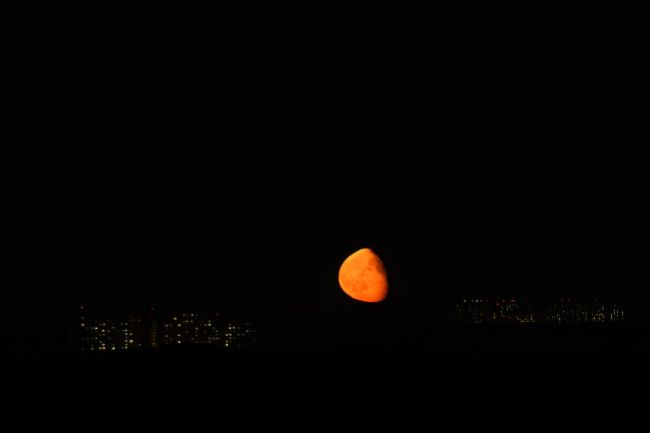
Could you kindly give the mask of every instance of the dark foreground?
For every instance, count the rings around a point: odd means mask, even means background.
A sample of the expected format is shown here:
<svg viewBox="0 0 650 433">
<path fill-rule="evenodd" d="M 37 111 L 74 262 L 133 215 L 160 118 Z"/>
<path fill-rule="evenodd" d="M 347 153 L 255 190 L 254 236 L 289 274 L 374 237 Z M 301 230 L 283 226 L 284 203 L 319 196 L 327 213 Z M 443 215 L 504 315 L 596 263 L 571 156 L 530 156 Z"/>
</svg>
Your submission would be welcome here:
<svg viewBox="0 0 650 433">
<path fill-rule="evenodd" d="M 533 349 L 428 350 L 411 348 L 389 349 L 348 347 L 323 351 L 285 350 L 249 352 L 225 352 L 203 349 L 113 353 L 90 356 L 67 354 L 5 359 L 1 432 L 59 431 L 64 432 L 236 432 L 240 431 L 323 432 L 505 431 L 522 432 L 636 432 L 647 431 L 650 357 L 647 348 Z"/>
</svg>

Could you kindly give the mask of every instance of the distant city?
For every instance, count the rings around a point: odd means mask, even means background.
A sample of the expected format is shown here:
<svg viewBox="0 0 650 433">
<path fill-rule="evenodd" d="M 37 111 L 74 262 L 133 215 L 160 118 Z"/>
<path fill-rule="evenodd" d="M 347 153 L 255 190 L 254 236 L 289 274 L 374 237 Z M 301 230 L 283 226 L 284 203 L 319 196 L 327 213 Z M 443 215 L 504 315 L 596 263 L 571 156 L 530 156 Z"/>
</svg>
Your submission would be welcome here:
<svg viewBox="0 0 650 433">
<path fill-rule="evenodd" d="M 584 299 L 562 298 L 546 306 L 534 305 L 524 299 L 476 299 L 463 299 L 457 305 L 457 318 L 461 323 L 470 324 L 507 323 L 585 324 L 592 323 L 612 323 L 627 322 L 632 318 L 629 306 L 618 303 L 614 303 L 599 299 Z"/>
<path fill-rule="evenodd" d="M 238 319 L 224 317 L 222 313 L 189 311 L 175 312 L 158 312 L 155 308 L 150 308 L 144 312 L 123 314 L 96 312 L 82 305 L 79 309 L 79 319 L 78 328 L 73 331 L 71 336 L 80 351 L 112 351 L 149 348 L 153 349 L 166 346 L 191 345 L 215 346 L 230 349 L 236 349 L 255 344 L 256 331 L 251 322 Z"/>
<path fill-rule="evenodd" d="M 201 311 L 160 311 L 152 307 L 134 312 L 108 312 L 83 306 L 75 307 L 69 334 L 72 345 L 82 352 L 106 352 L 139 349 L 153 349 L 178 346 L 210 346 L 231 350 L 255 346 L 257 342 L 257 329 L 252 321 L 215 312 Z M 525 299 L 503 299 L 467 298 L 459 301 L 456 306 L 456 322 L 460 324 L 553 324 L 557 325 L 625 323 L 631 321 L 632 314 L 629 306 L 600 299 L 564 298 L 542 305 L 532 303 Z"/>
</svg>

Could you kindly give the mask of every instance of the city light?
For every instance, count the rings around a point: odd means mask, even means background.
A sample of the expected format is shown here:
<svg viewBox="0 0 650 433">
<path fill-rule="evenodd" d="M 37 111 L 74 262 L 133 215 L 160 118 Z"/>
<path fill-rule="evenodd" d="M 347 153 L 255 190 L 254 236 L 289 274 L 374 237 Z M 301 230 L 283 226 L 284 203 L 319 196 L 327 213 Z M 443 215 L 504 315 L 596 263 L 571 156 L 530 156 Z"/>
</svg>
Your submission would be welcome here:
<svg viewBox="0 0 650 433">
<path fill-rule="evenodd" d="M 80 333 L 80 351 L 111 350 L 128 350 L 138 348 L 154 348 L 171 345 L 205 345 L 229 348 L 238 348 L 255 343 L 255 330 L 251 322 L 242 322 L 226 320 L 218 314 L 212 313 L 189 313 L 185 312 L 166 315 L 141 317 L 136 315 L 129 315 L 127 319 L 107 317 L 95 318 L 88 318 L 88 315 L 81 317 L 79 325 Z M 157 333 L 160 327 L 166 331 L 161 334 Z"/>
<path fill-rule="evenodd" d="M 472 299 L 464 299 L 457 304 L 457 317 L 460 322 L 468 324 L 501 323 L 543 323 L 556 324 L 607 323 L 623 322 L 629 319 L 629 310 L 621 305 L 597 299 L 582 299 L 562 298 L 548 305 L 533 306 L 526 299 L 500 299 L 492 300 L 476 298 Z"/>
</svg>

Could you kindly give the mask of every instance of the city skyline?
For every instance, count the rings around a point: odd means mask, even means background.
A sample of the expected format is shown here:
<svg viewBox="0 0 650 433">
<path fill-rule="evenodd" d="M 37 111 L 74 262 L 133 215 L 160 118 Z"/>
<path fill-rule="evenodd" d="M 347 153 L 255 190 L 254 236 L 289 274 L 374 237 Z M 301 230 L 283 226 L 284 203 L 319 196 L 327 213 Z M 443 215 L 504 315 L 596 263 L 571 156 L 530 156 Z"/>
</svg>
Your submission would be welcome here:
<svg viewBox="0 0 650 433">
<path fill-rule="evenodd" d="M 421 326 L 425 323 L 396 321 L 392 323 L 377 316 L 348 321 L 342 328 L 331 318 L 321 315 L 313 316 L 309 319 L 298 320 L 278 317 L 272 320 L 268 317 L 219 312 L 205 307 L 199 309 L 143 307 L 135 309 L 115 309 L 95 308 L 84 305 L 69 309 L 69 325 L 67 330 L 70 347 L 62 347 L 58 350 L 74 349 L 83 352 L 119 351 L 137 349 L 156 349 L 168 346 L 209 346 L 234 349 L 245 348 L 257 348 L 256 328 L 261 325 L 267 340 L 260 343 L 267 349 L 275 347 L 286 337 L 268 335 L 268 330 L 282 323 L 286 332 L 291 333 L 304 326 L 332 326 L 353 331 L 359 327 L 376 326 L 383 322 L 387 332 L 392 327 L 399 329 L 404 326 Z M 437 321 L 439 326 L 461 324 L 473 326 L 495 324 L 519 325 L 525 327 L 536 325 L 607 325 L 616 324 L 639 325 L 638 310 L 633 314 L 631 305 L 594 298 L 561 298 L 542 303 L 531 302 L 527 299 L 495 298 L 491 299 L 463 298 L 455 305 L 456 316 L 452 319 Z M 441 327 L 434 337 L 448 339 L 455 335 L 459 338 L 458 347 L 469 343 L 456 333 L 457 329 L 450 327 L 447 332 Z M 408 344 L 430 346 L 435 343 L 424 332 L 421 336 L 422 340 L 412 341 Z M 305 343 L 298 340 L 291 342 L 290 337 L 281 343 L 288 348 L 299 348 Z M 493 335 L 493 344 L 503 344 L 502 340 Z M 387 344 L 379 341 L 373 343 L 369 341 L 364 344 Z M 314 338 L 323 338 L 315 333 Z M 577 340 L 575 344 L 586 344 Z M 553 343 L 552 338 L 545 343 Z"/>
<path fill-rule="evenodd" d="M 119 314 L 98 313 L 83 307 L 79 309 L 78 325 L 68 331 L 73 345 L 82 352 L 127 350 L 138 349 L 156 349 L 168 346 L 203 345 L 234 349 L 254 345 L 255 341 L 255 330 L 252 322 L 227 318 L 221 313 L 191 312 L 186 311 L 162 313 L 151 307 L 140 313 L 132 311 Z"/>
<path fill-rule="evenodd" d="M 491 299 L 479 298 L 462 299 L 457 305 L 458 321 L 468 324 L 508 323 L 529 324 L 537 323 L 548 324 L 596 324 L 633 323 L 635 318 L 639 324 L 648 312 L 637 309 L 634 313 L 631 305 L 624 302 L 614 302 L 604 299 L 584 298 L 561 298 L 541 303 L 530 302 L 528 299 L 496 298 Z"/>
</svg>

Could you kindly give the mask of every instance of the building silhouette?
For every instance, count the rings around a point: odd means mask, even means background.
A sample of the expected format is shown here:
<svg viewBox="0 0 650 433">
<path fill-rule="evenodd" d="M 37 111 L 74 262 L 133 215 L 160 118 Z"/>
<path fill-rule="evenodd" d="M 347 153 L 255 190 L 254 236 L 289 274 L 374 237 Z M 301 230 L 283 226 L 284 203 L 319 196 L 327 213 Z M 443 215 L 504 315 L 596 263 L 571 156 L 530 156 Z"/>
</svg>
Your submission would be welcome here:
<svg viewBox="0 0 650 433">
<path fill-rule="evenodd" d="M 545 317 L 545 321 L 549 323 L 564 324 L 593 323 L 611 323 L 627 321 L 630 317 L 630 312 L 628 307 L 620 304 L 608 302 L 598 299 L 587 300 L 583 299 L 561 298 L 558 302 L 553 303 L 546 312 Z"/>
<path fill-rule="evenodd" d="M 491 302 L 486 299 L 463 299 L 457 306 L 458 317 L 461 322 L 471 324 L 489 323 L 493 322 L 493 318 L 494 310 Z"/>
<path fill-rule="evenodd" d="M 218 313 L 181 312 L 181 313 L 168 313 L 159 323 L 161 330 L 159 342 L 160 346 L 195 344 L 217 346 L 228 348 L 239 348 L 243 345 L 254 342 L 255 330 L 251 322 L 243 321 L 226 320 Z"/>
<path fill-rule="evenodd" d="M 596 298 L 592 299 L 585 299 L 561 298 L 549 305 L 545 304 L 533 305 L 526 300 L 520 299 L 497 299 L 493 300 L 477 298 L 468 298 L 460 301 L 457 305 L 457 317 L 459 322 L 467 324 L 510 323 L 537 323 L 560 324 L 616 323 L 627 322 L 631 316 L 630 308 L 620 303 L 615 303 Z"/>
<path fill-rule="evenodd" d="M 494 312 L 492 318 L 494 322 L 501 323 L 533 323 L 536 321 L 530 304 L 527 300 L 507 299 L 498 299 L 494 305 Z"/>
<path fill-rule="evenodd" d="M 473 299 L 463 299 L 457 305 L 457 312 L 459 321 L 463 323 L 473 324 L 490 323 L 535 323 L 535 318 L 531 307 L 527 300 L 505 299 L 490 300 L 486 299 L 475 298 Z"/>
</svg>

